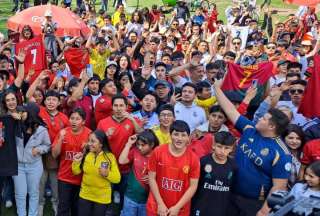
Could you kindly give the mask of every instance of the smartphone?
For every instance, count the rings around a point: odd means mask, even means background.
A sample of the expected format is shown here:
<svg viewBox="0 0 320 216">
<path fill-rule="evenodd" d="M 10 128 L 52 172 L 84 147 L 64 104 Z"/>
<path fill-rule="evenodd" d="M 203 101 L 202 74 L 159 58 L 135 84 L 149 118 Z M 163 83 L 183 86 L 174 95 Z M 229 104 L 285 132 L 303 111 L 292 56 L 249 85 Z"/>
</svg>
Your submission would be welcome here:
<svg viewBox="0 0 320 216">
<path fill-rule="evenodd" d="M 106 169 L 108 168 L 109 164 L 106 162 L 101 162 L 101 163 L 100 167 Z"/>
<path fill-rule="evenodd" d="M 252 86 L 253 88 L 257 88 L 258 84 L 258 79 L 253 79 L 252 82 Z"/>
<path fill-rule="evenodd" d="M 89 78 L 93 77 L 93 68 L 92 64 L 87 64 L 86 67 L 86 72 Z"/>
</svg>

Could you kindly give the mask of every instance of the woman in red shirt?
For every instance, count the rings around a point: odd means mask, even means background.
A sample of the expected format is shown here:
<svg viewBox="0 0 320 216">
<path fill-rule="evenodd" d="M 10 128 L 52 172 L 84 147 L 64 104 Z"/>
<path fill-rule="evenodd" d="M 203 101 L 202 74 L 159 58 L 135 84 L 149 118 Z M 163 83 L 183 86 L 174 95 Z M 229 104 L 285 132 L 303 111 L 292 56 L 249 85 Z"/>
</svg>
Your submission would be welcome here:
<svg viewBox="0 0 320 216">
<path fill-rule="evenodd" d="M 71 126 L 61 130 L 59 134 L 55 139 L 52 149 L 52 154 L 56 159 L 59 155 L 60 163 L 58 173 L 58 197 L 59 201 L 58 206 L 58 216 L 69 215 L 71 209 L 71 216 L 77 216 L 78 202 L 78 196 L 80 188 L 81 180 L 81 175 L 73 175 L 72 170 L 72 163 L 75 155 L 84 150 L 85 144 L 88 139 L 91 130 L 84 126 L 85 124 L 86 114 L 82 108 L 75 108 L 71 113 L 69 120 Z"/>
</svg>

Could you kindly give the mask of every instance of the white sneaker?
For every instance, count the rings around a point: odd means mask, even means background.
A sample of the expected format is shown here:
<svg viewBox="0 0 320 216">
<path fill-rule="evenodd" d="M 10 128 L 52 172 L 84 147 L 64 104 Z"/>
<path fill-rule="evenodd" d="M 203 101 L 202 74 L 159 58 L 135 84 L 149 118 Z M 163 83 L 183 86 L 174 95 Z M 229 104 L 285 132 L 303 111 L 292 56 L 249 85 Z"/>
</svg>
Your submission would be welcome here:
<svg viewBox="0 0 320 216">
<path fill-rule="evenodd" d="M 5 202 L 5 207 L 7 208 L 11 208 L 13 205 L 12 201 L 10 200 L 9 200 Z"/>
<path fill-rule="evenodd" d="M 52 204 L 52 208 L 54 212 L 54 216 L 58 215 L 57 214 L 57 204 Z"/>
<path fill-rule="evenodd" d="M 39 205 L 38 208 L 38 216 L 43 216 L 44 205 L 43 207 L 43 205 Z"/>
</svg>

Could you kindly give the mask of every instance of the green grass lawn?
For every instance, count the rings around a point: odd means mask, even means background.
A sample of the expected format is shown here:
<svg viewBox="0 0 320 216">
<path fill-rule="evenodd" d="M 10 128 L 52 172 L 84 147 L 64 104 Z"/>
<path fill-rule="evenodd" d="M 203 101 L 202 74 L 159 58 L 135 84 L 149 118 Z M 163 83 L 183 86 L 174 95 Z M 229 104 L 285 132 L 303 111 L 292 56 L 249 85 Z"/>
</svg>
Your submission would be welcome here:
<svg viewBox="0 0 320 216">
<path fill-rule="evenodd" d="M 13 14 L 11 11 L 13 7 L 13 1 L 11 0 L 1 0 L 0 7 L 0 32 L 5 33 L 6 33 L 7 29 L 6 28 L 6 24 L 8 17 L 12 16 Z M 298 7 L 294 6 L 288 5 L 284 5 L 282 0 L 272 0 L 271 8 L 272 7 L 280 10 L 279 14 L 275 15 L 275 21 L 279 21 L 284 20 L 286 15 L 294 9 Z M 227 6 L 230 5 L 231 0 L 211 0 L 211 1 L 216 3 L 218 7 L 219 13 L 220 14 L 219 19 L 225 20 L 224 15 L 224 11 Z M 162 5 L 162 0 L 140 0 L 140 7 L 143 6 L 147 6 L 149 7 L 154 4 L 161 6 Z M 137 0 L 127 0 L 129 8 L 129 11 L 131 8 L 131 11 L 135 8 L 137 4 Z M 96 8 L 99 9 L 100 5 L 100 0 L 97 0 L 97 4 Z M 114 10 L 114 8 L 111 8 L 108 12 L 108 13 L 112 13 Z M 113 0 L 109 0 L 109 5 L 113 4 Z M 262 4 L 260 3 L 264 0 L 258 0 L 258 4 Z M 75 1 L 73 1 L 73 5 L 75 5 Z"/>
<path fill-rule="evenodd" d="M 1 0 L 0 7 L 0 32 L 7 33 L 6 24 L 8 18 L 14 14 L 11 12 L 13 6 L 12 0 Z M 281 11 L 278 15 L 275 15 L 275 21 L 279 21 L 284 20 L 287 14 L 293 12 L 292 8 L 293 9 L 297 8 L 296 6 L 284 5 L 281 0 L 272 0 L 271 7 L 275 8 Z M 231 0 L 211 0 L 217 4 L 220 16 L 219 15 L 219 19 L 225 20 L 224 15 L 224 11 L 227 6 L 230 5 Z M 162 5 L 162 0 L 140 0 L 140 5 L 149 7 L 154 4 L 158 5 Z M 5 216 L 12 216 L 16 215 L 16 211 L 14 207 L 9 209 L 3 209 L 2 213 Z M 50 205 L 46 205 L 44 213 L 45 216 L 52 216 L 53 214 L 52 210 Z M 134 8 L 137 4 L 137 0 L 127 0 L 129 8 Z M 97 10 L 100 5 L 100 0 L 97 0 Z M 115 10 L 112 8 L 107 12 L 111 13 Z M 262 0 L 258 0 L 258 4 L 261 4 Z M 109 1 L 110 6 L 114 0 Z M 73 5 L 76 3 L 73 1 Z"/>
</svg>

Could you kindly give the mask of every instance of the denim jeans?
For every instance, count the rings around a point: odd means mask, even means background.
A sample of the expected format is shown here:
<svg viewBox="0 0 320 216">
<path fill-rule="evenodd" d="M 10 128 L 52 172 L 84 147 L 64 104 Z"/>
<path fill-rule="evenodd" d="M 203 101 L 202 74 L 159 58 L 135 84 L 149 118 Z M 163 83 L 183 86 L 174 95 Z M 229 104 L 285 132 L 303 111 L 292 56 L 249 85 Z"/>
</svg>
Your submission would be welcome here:
<svg viewBox="0 0 320 216">
<path fill-rule="evenodd" d="M 39 187 L 40 181 L 43 171 L 43 165 L 41 160 L 39 160 L 31 164 L 25 163 L 18 163 L 18 175 L 12 177 L 14 182 L 15 192 L 15 196 L 17 208 L 17 214 L 20 216 L 27 216 L 26 207 L 27 193 L 29 196 L 29 205 L 28 216 L 37 216 L 38 212 L 39 194 Z"/>
<path fill-rule="evenodd" d="M 146 204 L 142 204 L 134 202 L 134 201 L 129 198 L 125 196 L 124 197 L 124 203 L 123 208 L 121 212 L 121 216 L 146 216 Z"/>
<path fill-rule="evenodd" d="M 57 172 L 59 172 L 55 169 L 45 169 L 41 178 L 40 185 L 40 190 L 39 205 L 45 205 L 45 195 L 44 197 L 45 191 L 46 183 L 49 178 L 50 181 L 50 187 L 52 191 L 52 196 L 51 201 L 53 205 L 57 205 L 58 203 L 58 187 Z"/>
</svg>

